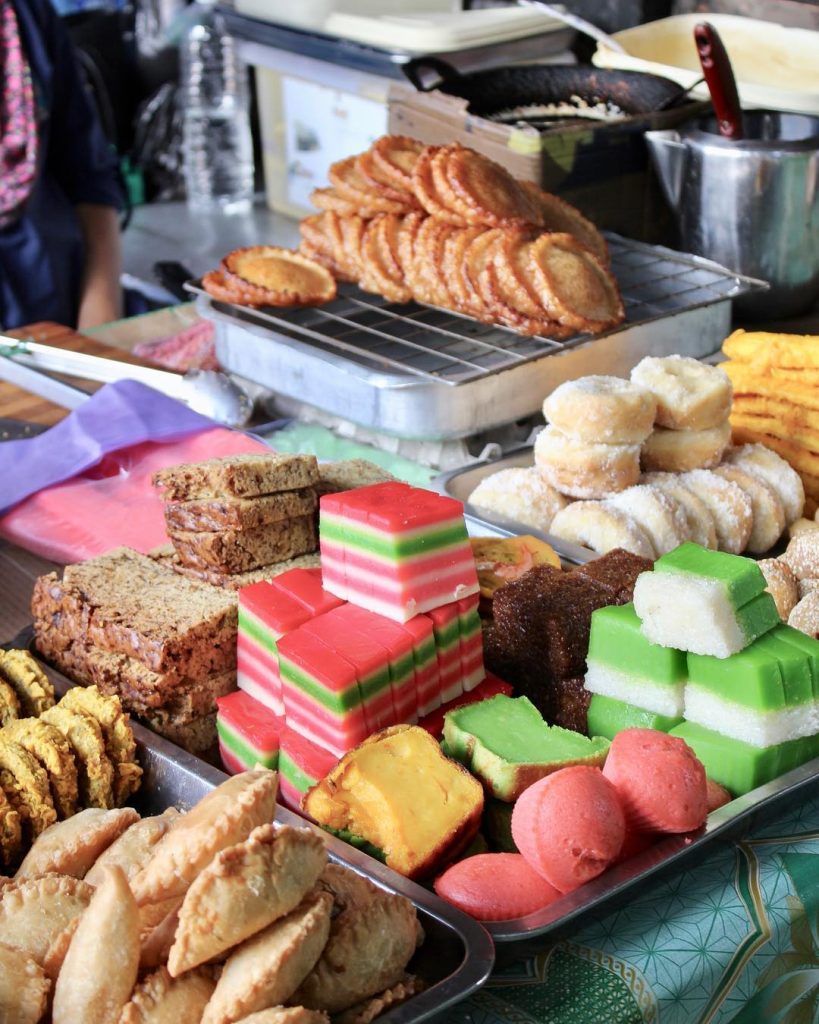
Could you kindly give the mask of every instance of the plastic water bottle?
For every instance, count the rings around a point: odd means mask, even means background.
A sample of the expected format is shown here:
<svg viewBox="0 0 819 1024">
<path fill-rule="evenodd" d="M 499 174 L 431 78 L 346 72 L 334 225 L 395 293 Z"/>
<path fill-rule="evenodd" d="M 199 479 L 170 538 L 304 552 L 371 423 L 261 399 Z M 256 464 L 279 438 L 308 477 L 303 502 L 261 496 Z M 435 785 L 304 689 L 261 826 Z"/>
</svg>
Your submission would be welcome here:
<svg viewBox="0 0 819 1024">
<path fill-rule="evenodd" d="M 197 0 L 197 17 L 181 47 L 181 101 L 183 105 L 183 147 L 187 200 L 191 208 L 204 211 L 243 212 L 250 208 L 253 194 L 253 152 L 249 113 L 249 95 L 247 71 L 237 52 L 235 40 L 226 33 L 222 17 L 214 8 L 215 0 Z"/>
</svg>

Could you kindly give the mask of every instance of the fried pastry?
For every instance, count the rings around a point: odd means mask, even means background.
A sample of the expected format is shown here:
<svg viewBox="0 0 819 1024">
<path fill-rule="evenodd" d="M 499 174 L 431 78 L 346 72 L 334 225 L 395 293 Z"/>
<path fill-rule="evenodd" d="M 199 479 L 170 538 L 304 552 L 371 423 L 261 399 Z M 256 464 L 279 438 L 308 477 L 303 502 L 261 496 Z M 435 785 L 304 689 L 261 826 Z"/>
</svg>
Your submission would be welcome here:
<svg viewBox="0 0 819 1024">
<path fill-rule="evenodd" d="M 75 757 L 69 743 L 57 728 L 40 719 L 34 718 L 23 718 L 8 724 L 4 730 L 4 735 L 22 747 L 35 757 L 47 773 L 53 803 L 59 818 L 64 819 L 76 813 L 79 795 L 78 786 L 78 775 Z"/>
<path fill-rule="evenodd" d="M 328 939 L 333 898 L 328 892 L 318 890 L 290 914 L 278 920 L 237 948 L 227 959 L 213 995 L 202 1018 L 202 1024 L 229 1024 L 250 1013 L 287 1002 L 318 960 Z"/>
<path fill-rule="evenodd" d="M 45 1013 L 50 985 L 42 969 L 35 960 L 21 951 L 0 942 L 0 1020 L 5 1024 L 38 1024 Z"/>
<path fill-rule="evenodd" d="M 0 784 L 13 807 L 19 813 L 24 831 L 34 840 L 58 819 L 52 799 L 47 774 L 34 756 L 0 732 Z"/>
<path fill-rule="evenodd" d="M 408 974 L 403 980 L 375 996 L 360 1003 L 339 1014 L 334 1017 L 334 1024 L 369 1024 L 388 1009 L 401 1003 L 421 992 L 427 987 L 420 979 Z"/>
<path fill-rule="evenodd" d="M 328 857 L 321 836 L 311 830 L 268 824 L 257 827 L 245 841 L 221 851 L 191 884 L 181 908 L 175 941 L 168 960 L 169 971 L 175 976 L 210 960 L 294 910 L 318 880 Z"/>
<path fill-rule="evenodd" d="M 419 156 L 415 164 L 412 177 L 414 194 L 419 203 L 432 219 L 452 224 L 459 227 L 467 227 L 467 221 L 459 212 L 450 208 L 447 204 L 446 196 L 441 194 L 437 189 L 432 168 L 436 157 L 446 152 L 438 147 L 429 146 L 425 148 Z"/>
<path fill-rule="evenodd" d="M 19 718 L 21 713 L 20 703 L 16 693 L 12 686 L 0 677 L 0 728 Z"/>
<path fill-rule="evenodd" d="M 358 208 L 364 208 L 375 213 L 403 213 L 407 205 L 402 198 L 397 202 L 377 193 L 368 183 L 358 170 L 356 157 L 352 156 L 336 162 L 329 167 L 328 176 L 330 183 L 342 199 L 346 200 Z"/>
<path fill-rule="evenodd" d="M 70 744 L 76 759 L 81 803 L 88 807 L 106 809 L 114 806 L 113 784 L 114 780 L 114 768 L 107 755 L 102 730 L 96 719 L 82 712 L 73 710 L 60 704 L 46 711 L 41 719 L 59 730 Z"/>
<path fill-rule="evenodd" d="M 86 714 L 97 721 L 102 731 L 107 756 L 114 768 L 113 789 L 113 799 L 116 806 L 121 806 L 139 787 L 142 770 L 136 762 L 136 743 L 129 722 L 128 715 L 123 712 L 119 697 L 112 695 L 103 695 L 96 686 L 84 687 L 74 687 L 67 692 L 59 703 L 61 707 Z"/>
<path fill-rule="evenodd" d="M 22 825 L 19 813 L 11 803 L 0 785 L 0 864 L 9 867 L 16 863 L 22 849 Z"/>
<path fill-rule="evenodd" d="M 93 887 L 85 882 L 72 877 L 53 874 L 23 882 L 4 894 L 0 900 L 0 933 L 6 943 L 24 952 L 42 965 L 56 937 L 86 910 L 94 891 Z"/>
<path fill-rule="evenodd" d="M 406 187 L 398 180 L 397 175 L 390 175 L 376 162 L 372 150 L 368 150 L 355 157 L 355 163 L 357 172 L 366 184 L 369 190 L 408 209 L 417 208 L 417 200 L 410 188 Z"/>
<path fill-rule="evenodd" d="M 52 1018 L 54 1024 L 116 1024 L 137 980 L 139 957 L 138 909 L 124 874 L 118 867 L 110 867 L 103 882 L 95 892 L 76 929 L 55 986 Z"/>
<path fill-rule="evenodd" d="M 209 971 L 205 970 L 191 971 L 181 978 L 173 979 L 164 966 L 144 978 L 137 986 L 121 1013 L 117 1024 L 199 1024 L 206 1006 L 215 988 L 215 983 Z"/>
<path fill-rule="evenodd" d="M 551 318 L 577 330 L 598 331 L 611 327 L 623 319 L 624 312 L 621 298 L 614 278 L 594 256 L 570 235 L 557 233 L 542 234 L 529 249 L 529 266 L 546 309 Z"/>
<path fill-rule="evenodd" d="M 24 715 L 38 717 L 55 703 L 54 688 L 47 676 L 33 656 L 25 650 L 0 651 L 0 677 L 10 684 L 17 694 Z"/>
<path fill-rule="evenodd" d="M 71 920 L 67 926 L 56 935 L 43 959 L 42 965 L 48 978 L 52 983 L 56 981 L 61 969 L 80 919 L 80 915 Z"/>
<path fill-rule="evenodd" d="M 401 979 L 422 935 L 413 904 L 402 896 L 385 892 L 355 872 L 329 863 L 322 874 L 322 883 L 333 895 L 334 911 L 328 941 L 315 967 L 292 996 L 292 1002 L 313 1009 L 322 1009 L 331 1014 L 339 1013 L 395 984 Z"/>
<path fill-rule="evenodd" d="M 206 273 L 202 279 L 202 286 L 207 293 L 218 301 L 227 303 L 254 306 L 259 304 L 248 299 L 241 289 L 220 270 L 213 270 Z"/>
<path fill-rule="evenodd" d="M 373 163 L 386 178 L 395 184 L 396 188 L 412 192 L 413 188 L 413 171 L 419 157 L 425 148 L 423 144 L 417 140 L 404 136 L 389 135 L 379 138 L 371 148 Z"/>
<path fill-rule="evenodd" d="M 522 180 L 519 184 L 538 210 L 543 228 L 548 232 L 568 233 L 584 246 L 606 267 L 611 263 L 607 244 L 599 230 L 573 206 L 555 195 L 546 192 L 534 183 Z"/>
<path fill-rule="evenodd" d="M 223 259 L 222 271 L 230 285 L 243 295 L 243 300 L 249 304 L 274 306 L 313 305 L 332 300 L 336 294 L 336 286 L 333 277 L 324 267 L 294 251 L 271 246 L 255 246 L 234 250 Z"/>
<path fill-rule="evenodd" d="M 88 808 L 63 821 L 53 825 L 40 835 L 27 854 L 14 877 L 17 882 L 53 873 L 83 878 L 99 856 L 114 840 L 140 817 L 133 808 L 123 808 L 111 810 Z"/>
<path fill-rule="evenodd" d="M 519 184 L 505 168 L 481 154 L 464 147 L 450 147 L 450 156 L 446 163 L 446 176 L 453 192 L 459 200 L 458 209 L 470 223 L 500 226 L 521 223 L 540 225 L 541 217 L 539 210 Z"/>
<path fill-rule="evenodd" d="M 303 1007 L 284 1007 L 278 1006 L 263 1010 L 242 1018 L 235 1024 L 330 1024 L 330 1019 L 327 1014 L 320 1011 L 308 1010 Z"/>
<path fill-rule="evenodd" d="M 181 816 L 155 848 L 153 856 L 145 868 L 134 877 L 131 885 L 139 905 L 154 903 L 175 896 L 183 896 L 194 879 L 219 851 L 243 841 L 256 826 L 270 822 L 274 818 L 277 787 L 277 774 L 266 770 L 259 770 L 235 775 L 208 794 L 188 813 Z"/>
<path fill-rule="evenodd" d="M 181 899 L 176 898 L 140 908 L 140 970 L 153 969 L 166 964 L 173 944 L 179 921 L 179 912 L 182 903 Z M 154 926 L 146 927 L 152 921 L 156 922 Z"/>
<path fill-rule="evenodd" d="M 118 865 L 124 872 L 129 881 L 147 864 L 155 846 L 167 832 L 180 813 L 174 808 L 169 808 L 161 815 L 141 818 L 128 827 L 98 858 L 85 877 L 86 881 L 96 886 L 103 880 L 105 868 L 111 865 Z"/>
</svg>

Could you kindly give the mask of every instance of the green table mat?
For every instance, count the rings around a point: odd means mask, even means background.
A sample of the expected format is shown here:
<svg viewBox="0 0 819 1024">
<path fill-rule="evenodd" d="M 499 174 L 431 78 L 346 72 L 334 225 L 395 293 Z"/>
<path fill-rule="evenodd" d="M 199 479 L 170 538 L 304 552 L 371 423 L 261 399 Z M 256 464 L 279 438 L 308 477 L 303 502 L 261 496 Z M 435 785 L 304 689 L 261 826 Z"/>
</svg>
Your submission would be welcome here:
<svg viewBox="0 0 819 1024">
<path fill-rule="evenodd" d="M 453 1024 L 675 1024 L 733 1021 L 738 1024 L 815 1024 L 819 1019 L 819 795 L 740 842 L 719 844 L 705 861 L 652 886 L 627 906 L 578 931 L 571 940 L 545 946 L 541 952 L 496 971 L 484 989 L 454 1009 L 446 1019 Z"/>
</svg>

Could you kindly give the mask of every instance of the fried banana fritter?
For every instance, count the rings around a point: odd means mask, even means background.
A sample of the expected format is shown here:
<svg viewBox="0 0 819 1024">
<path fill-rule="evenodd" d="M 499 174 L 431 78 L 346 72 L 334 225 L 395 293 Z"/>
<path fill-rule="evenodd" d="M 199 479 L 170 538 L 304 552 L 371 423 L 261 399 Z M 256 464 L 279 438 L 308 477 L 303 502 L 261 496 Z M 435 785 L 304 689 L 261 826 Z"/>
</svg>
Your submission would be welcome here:
<svg viewBox="0 0 819 1024">
<path fill-rule="evenodd" d="M 76 812 L 79 798 L 78 773 L 75 755 L 66 737 L 54 726 L 43 720 L 35 718 L 24 718 L 10 723 L 3 732 L 8 738 L 20 745 L 37 759 L 48 774 L 53 803 L 60 818 L 67 818 Z"/>
<path fill-rule="evenodd" d="M 89 715 L 98 722 L 102 730 L 107 755 L 114 767 L 113 790 L 115 805 L 122 805 L 139 787 L 142 771 L 136 762 L 136 744 L 128 715 L 123 712 L 119 697 L 101 693 L 96 686 L 71 688 L 60 701 L 60 706 Z"/>
<path fill-rule="evenodd" d="M 97 720 L 83 712 L 57 705 L 44 713 L 42 719 L 57 728 L 68 741 L 75 755 L 78 771 L 80 802 L 87 807 L 109 809 L 114 806 L 113 783 L 114 779 L 114 768 L 107 754 L 102 730 Z"/>
<path fill-rule="evenodd" d="M 27 650 L 0 651 L 0 676 L 15 689 L 24 716 L 38 717 L 55 704 L 54 687 L 34 657 Z"/>
<path fill-rule="evenodd" d="M 35 757 L 19 745 L 0 733 L 0 783 L 12 805 L 17 811 L 30 838 L 34 839 L 58 819 L 52 799 L 47 774 Z"/>
</svg>

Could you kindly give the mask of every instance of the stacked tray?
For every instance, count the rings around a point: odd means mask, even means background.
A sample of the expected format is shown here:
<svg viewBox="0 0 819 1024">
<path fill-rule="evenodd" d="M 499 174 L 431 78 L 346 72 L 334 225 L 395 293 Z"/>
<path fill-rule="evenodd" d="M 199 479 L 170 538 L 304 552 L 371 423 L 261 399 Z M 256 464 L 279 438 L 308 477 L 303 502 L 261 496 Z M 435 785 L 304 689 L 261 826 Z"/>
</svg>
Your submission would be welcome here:
<svg viewBox="0 0 819 1024">
<path fill-rule="evenodd" d="M 384 1024 L 404 1024 L 446 1016 L 445 1010 L 484 985 L 496 960 L 493 942 L 508 947 L 509 955 L 517 956 L 568 935 L 627 901 L 659 877 L 691 866 L 725 840 L 741 837 L 759 823 L 819 793 L 819 757 L 712 812 L 703 828 L 694 835 L 673 835 L 540 910 L 518 919 L 482 925 L 368 855 L 327 834 L 323 833 L 331 859 L 360 873 L 387 891 L 402 894 L 414 903 L 427 938 L 408 968 L 428 983 L 430 988 L 377 1018 Z M 143 814 L 158 814 L 170 805 L 188 809 L 227 777 L 224 773 L 135 723 L 139 760 L 145 772 L 136 804 Z M 306 820 L 279 806 L 276 821 L 304 827 Z M 44 665 L 59 695 L 73 684 L 49 666 Z M 29 627 L 7 646 L 33 648 L 33 632 Z"/>
<path fill-rule="evenodd" d="M 413 303 L 397 305 L 348 285 L 340 286 L 338 299 L 315 308 L 255 309 L 214 301 L 196 281 L 185 286 L 196 296 L 199 315 L 214 321 L 217 355 L 224 369 L 292 398 L 371 429 L 409 439 L 438 440 L 467 437 L 539 412 L 544 396 L 564 381 L 587 374 L 625 373 L 646 355 L 682 354 L 700 358 L 717 350 L 730 329 L 732 299 L 760 285 L 697 257 L 607 234 L 613 272 L 623 295 L 627 321 L 618 327 L 593 338 L 580 334 L 566 341 L 523 337 L 501 326 L 483 324 L 461 314 Z"/>
</svg>

